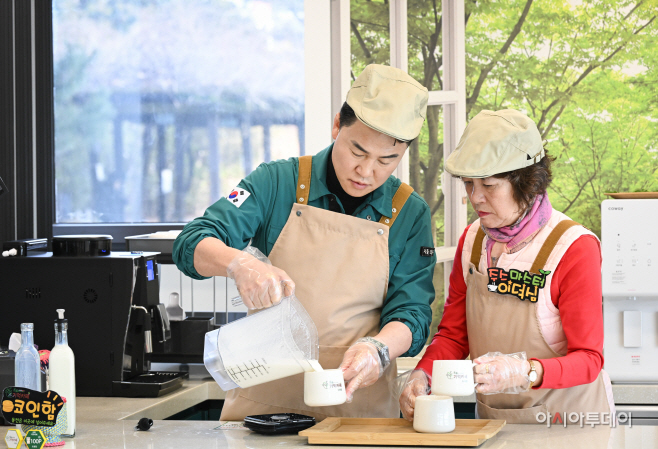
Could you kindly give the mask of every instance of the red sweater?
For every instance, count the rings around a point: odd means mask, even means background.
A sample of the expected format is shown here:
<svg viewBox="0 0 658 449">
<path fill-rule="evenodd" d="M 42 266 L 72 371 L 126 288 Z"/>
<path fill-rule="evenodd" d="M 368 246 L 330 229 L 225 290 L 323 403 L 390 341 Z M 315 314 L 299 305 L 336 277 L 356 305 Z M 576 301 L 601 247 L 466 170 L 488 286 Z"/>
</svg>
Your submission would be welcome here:
<svg viewBox="0 0 658 449">
<path fill-rule="evenodd" d="M 563 328 L 567 341 L 567 356 L 538 360 L 543 364 L 544 372 L 542 384 L 538 388 L 565 388 L 593 382 L 597 377 L 603 365 L 603 330 L 600 243 L 592 236 L 582 236 L 575 241 L 566 252 L 557 267 L 551 281 L 551 298 L 553 303 L 559 310 Z M 431 376 L 433 359 L 465 359 L 469 354 L 469 348 L 466 318 L 466 286 L 462 269 L 462 250 L 468 226 L 459 241 L 450 278 L 449 290 L 444 309 L 444 313 L 437 332 L 417 367 Z"/>
</svg>

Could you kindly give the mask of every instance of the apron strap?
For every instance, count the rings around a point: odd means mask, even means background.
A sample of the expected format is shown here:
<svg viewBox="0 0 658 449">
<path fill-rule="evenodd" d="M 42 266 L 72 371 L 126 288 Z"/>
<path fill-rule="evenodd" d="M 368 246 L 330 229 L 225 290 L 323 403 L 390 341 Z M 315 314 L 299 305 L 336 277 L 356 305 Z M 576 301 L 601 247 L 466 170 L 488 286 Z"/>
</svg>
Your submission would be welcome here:
<svg viewBox="0 0 658 449">
<path fill-rule="evenodd" d="M 298 158 L 299 164 L 299 170 L 297 187 L 296 194 L 296 203 L 307 204 L 310 193 L 311 172 L 312 164 L 312 158 L 311 154 L 306 156 L 302 156 Z"/>
<path fill-rule="evenodd" d="M 392 214 L 390 218 L 383 215 L 378 222 L 391 228 L 404 205 L 415 189 L 403 182 L 398 188 L 392 200 Z"/>
<path fill-rule="evenodd" d="M 546 262 L 558 241 L 565 232 L 572 227 L 580 224 L 571 220 L 563 220 L 553 229 L 545 241 L 537 255 L 529 271 L 536 274 L 539 274 L 539 269 L 544 267 Z"/>
<path fill-rule="evenodd" d="M 475 238 L 473 243 L 471 255 L 471 262 L 479 272 L 479 264 L 481 256 L 482 247 L 484 236 L 485 238 L 485 233 L 481 227 L 479 227 Z"/>
</svg>

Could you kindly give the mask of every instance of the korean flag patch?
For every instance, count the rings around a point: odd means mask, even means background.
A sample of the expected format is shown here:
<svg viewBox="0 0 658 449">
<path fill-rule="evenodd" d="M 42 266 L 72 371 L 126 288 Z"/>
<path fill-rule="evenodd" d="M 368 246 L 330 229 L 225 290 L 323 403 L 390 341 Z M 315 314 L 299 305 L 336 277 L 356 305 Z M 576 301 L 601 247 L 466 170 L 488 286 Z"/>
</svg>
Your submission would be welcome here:
<svg viewBox="0 0 658 449">
<path fill-rule="evenodd" d="M 250 195 L 250 193 L 245 190 L 237 187 L 232 190 L 226 198 L 234 205 L 239 208 Z"/>
</svg>

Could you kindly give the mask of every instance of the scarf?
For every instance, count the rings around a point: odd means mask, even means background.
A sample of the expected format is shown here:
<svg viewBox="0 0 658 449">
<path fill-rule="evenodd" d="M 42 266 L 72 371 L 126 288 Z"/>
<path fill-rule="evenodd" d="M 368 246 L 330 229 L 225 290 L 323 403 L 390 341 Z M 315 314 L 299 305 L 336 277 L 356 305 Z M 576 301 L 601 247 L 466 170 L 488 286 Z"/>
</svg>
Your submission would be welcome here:
<svg viewBox="0 0 658 449">
<path fill-rule="evenodd" d="M 550 219 L 552 212 L 552 207 L 546 192 L 536 197 L 532 205 L 514 224 L 498 228 L 487 228 L 482 226 L 483 231 L 489 237 L 486 244 L 488 266 L 491 266 L 491 254 L 493 246 L 497 242 L 506 243 L 503 253 L 513 253 L 518 251 L 528 244 Z"/>
</svg>

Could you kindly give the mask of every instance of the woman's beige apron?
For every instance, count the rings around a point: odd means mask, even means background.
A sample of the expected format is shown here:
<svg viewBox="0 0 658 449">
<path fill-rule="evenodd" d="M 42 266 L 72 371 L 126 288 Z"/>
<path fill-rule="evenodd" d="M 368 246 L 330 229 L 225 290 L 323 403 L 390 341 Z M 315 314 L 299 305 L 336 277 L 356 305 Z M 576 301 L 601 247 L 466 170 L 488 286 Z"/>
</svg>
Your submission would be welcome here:
<svg viewBox="0 0 658 449">
<path fill-rule="evenodd" d="M 311 179 L 311 156 L 299 157 L 299 172 L 296 203 L 269 256 L 273 265 L 285 271 L 296 283 L 296 295 L 312 318 L 318 329 L 320 349 L 320 363 L 324 369 L 338 368 L 348 347 L 361 337 L 376 335 L 379 331 L 380 317 L 388 286 L 389 262 L 388 242 L 389 228 L 414 189 L 403 183 L 394 196 L 391 217 L 382 217 L 379 223 L 306 205 Z M 303 374 L 293 376 L 248 388 L 228 391 L 220 420 L 241 420 L 248 415 L 289 412 L 310 415 L 319 420 L 330 416 L 399 418 L 399 404 L 391 393 L 397 371 L 396 364 L 393 360 L 382 377 L 374 385 L 356 390 L 352 403 L 326 407 L 310 407 L 305 405 L 303 398 Z"/>
<path fill-rule="evenodd" d="M 480 272 L 476 267 L 480 266 L 484 232 L 480 228 L 473 245 L 467 277 L 466 312 L 468 337 L 471 360 L 489 352 L 499 351 L 506 354 L 525 351 L 528 358 L 547 359 L 561 356 L 549 347 L 541 332 L 535 308 L 538 305 L 527 300 L 523 301 L 512 295 L 502 295 L 488 290 L 488 275 Z M 519 394 L 503 394 L 487 395 L 477 394 L 477 417 L 483 419 L 503 419 L 510 423 L 538 424 L 536 414 L 542 412 L 554 416 L 557 411 L 562 417 L 565 413 L 610 412 L 602 371 L 594 382 L 565 389 L 535 389 Z M 576 222 L 562 221 L 545 240 L 529 272 L 540 274 L 538 269 L 542 268 L 562 234 Z"/>
</svg>

